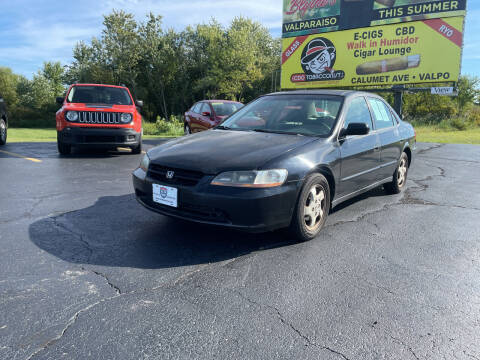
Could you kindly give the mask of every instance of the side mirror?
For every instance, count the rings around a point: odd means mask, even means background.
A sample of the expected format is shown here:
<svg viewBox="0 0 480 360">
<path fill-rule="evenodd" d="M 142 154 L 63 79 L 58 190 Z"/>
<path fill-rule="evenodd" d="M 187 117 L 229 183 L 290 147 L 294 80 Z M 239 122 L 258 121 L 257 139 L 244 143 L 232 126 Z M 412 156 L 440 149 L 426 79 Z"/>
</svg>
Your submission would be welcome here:
<svg viewBox="0 0 480 360">
<path fill-rule="evenodd" d="M 370 130 L 369 126 L 365 123 L 350 123 L 346 129 L 342 129 L 340 133 L 340 138 L 345 138 L 346 136 L 353 135 L 364 135 L 368 134 Z"/>
<path fill-rule="evenodd" d="M 203 112 L 202 111 L 202 115 L 208 117 L 212 116 L 211 115 L 211 113 L 207 111 Z"/>
<path fill-rule="evenodd" d="M 64 97 L 56 97 L 56 103 L 61 104 L 59 105 L 63 105 L 64 101 Z"/>
<path fill-rule="evenodd" d="M 137 105 L 135 106 L 142 108 L 144 106 L 144 102 L 141 100 L 136 100 L 135 104 Z"/>
</svg>

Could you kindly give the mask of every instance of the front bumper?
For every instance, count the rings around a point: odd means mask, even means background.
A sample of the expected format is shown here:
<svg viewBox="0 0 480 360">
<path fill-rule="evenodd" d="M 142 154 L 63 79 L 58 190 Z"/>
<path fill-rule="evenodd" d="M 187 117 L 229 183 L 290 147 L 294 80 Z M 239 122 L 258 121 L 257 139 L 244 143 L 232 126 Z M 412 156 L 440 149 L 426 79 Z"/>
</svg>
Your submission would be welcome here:
<svg viewBox="0 0 480 360">
<path fill-rule="evenodd" d="M 120 146 L 134 147 L 139 145 L 141 140 L 141 133 L 129 128 L 100 128 L 78 127 L 68 127 L 59 132 L 59 138 L 63 143 L 75 146 L 109 147 L 122 147 Z"/>
<path fill-rule="evenodd" d="M 266 189 L 255 189 L 213 186 L 209 184 L 214 177 L 206 175 L 194 186 L 173 185 L 166 183 L 164 185 L 177 187 L 178 191 L 178 208 L 171 207 L 153 202 L 152 184 L 163 184 L 157 180 L 150 179 L 142 169 L 138 169 L 133 172 L 133 184 L 137 199 L 142 205 L 148 209 L 167 216 L 179 218 L 196 222 L 223 226 L 249 232 L 264 232 L 286 227 L 290 224 L 295 205 L 300 184 L 299 182 L 290 182 L 278 187 Z"/>
</svg>

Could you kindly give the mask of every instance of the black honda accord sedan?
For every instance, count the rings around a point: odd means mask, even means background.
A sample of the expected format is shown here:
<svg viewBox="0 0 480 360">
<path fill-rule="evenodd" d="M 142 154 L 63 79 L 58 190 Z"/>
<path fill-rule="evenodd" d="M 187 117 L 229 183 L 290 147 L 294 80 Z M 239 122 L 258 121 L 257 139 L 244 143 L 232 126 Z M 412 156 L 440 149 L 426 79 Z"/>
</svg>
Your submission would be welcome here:
<svg viewBox="0 0 480 360">
<path fill-rule="evenodd" d="M 138 201 L 147 208 L 162 214 L 198 222 L 225 226 L 253 232 L 262 232 L 287 227 L 301 240 L 307 240 L 316 236 L 324 224 L 331 207 L 382 184 L 388 193 L 399 193 L 405 186 L 409 167 L 412 163 L 416 140 L 413 127 L 400 119 L 393 109 L 380 97 L 368 92 L 315 90 L 274 93 L 260 97 L 235 113 L 214 129 L 172 140 L 148 151 L 133 174 L 133 183 Z"/>
</svg>

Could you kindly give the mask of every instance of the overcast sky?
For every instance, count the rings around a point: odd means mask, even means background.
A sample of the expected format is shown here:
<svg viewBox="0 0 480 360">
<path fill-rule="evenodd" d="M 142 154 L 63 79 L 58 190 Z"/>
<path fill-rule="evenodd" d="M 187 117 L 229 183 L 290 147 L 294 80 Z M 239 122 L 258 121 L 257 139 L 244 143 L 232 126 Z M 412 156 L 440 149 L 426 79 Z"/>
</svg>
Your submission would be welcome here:
<svg viewBox="0 0 480 360">
<path fill-rule="evenodd" d="M 103 14 L 109 14 L 113 8 L 133 13 L 141 21 L 149 11 L 163 16 L 164 26 L 181 30 L 187 25 L 208 22 L 212 16 L 226 26 L 236 16 L 242 15 L 259 21 L 267 27 L 274 36 L 280 36 L 282 16 L 282 0 L 164 0 L 92 0 L 70 1 L 32 0 L 0 0 L 0 5 L 2 20 L 0 24 L 0 66 L 8 66 L 14 71 L 30 78 L 42 65 L 43 61 L 54 60 L 66 64 L 71 61 L 72 49 L 79 40 L 89 41 L 92 37 L 101 34 Z M 468 0 L 468 9 L 464 42 L 462 73 L 480 76 L 480 4 L 479 0 Z"/>
</svg>

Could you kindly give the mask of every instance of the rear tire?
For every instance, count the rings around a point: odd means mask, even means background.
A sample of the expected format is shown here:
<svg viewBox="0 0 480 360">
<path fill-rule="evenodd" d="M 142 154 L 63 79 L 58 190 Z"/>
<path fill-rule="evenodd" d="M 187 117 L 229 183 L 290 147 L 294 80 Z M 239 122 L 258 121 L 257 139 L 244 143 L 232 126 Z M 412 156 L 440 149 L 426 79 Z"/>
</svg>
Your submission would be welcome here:
<svg viewBox="0 0 480 360">
<path fill-rule="evenodd" d="M 67 155 L 71 154 L 71 145 L 69 144 L 65 144 L 65 143 L 61 141 L 61 137 L 59 133 L 57 131 L 57 144 L 58 152 L 62 155 Z"/>
<path fill-rule="evenodd" d="M 7 141 L 7 126 L 5 121 L 2 117 L 2 119 L 0 119 L 0 145 L 5 145 Z"/>
<path fill-rule="evenodd" d="M 330 208 L 330 188 L 328 182 L 324 176 L 320 174 L 314 174 L 307 178 L 299 196 L 289 229 L 291 234 L 300 241 L 307 241 L 312 239 L 318 235 L 324 224 L 328 215 Z"/>
<path fill-rule="evenodd" d="M 393 175 L 392 182 L 384 184 L 384 188 L 387 193 L 392 194 L 397 194 L 401 192 L 405 187 L 407 179 L 408 169 L 408 156 L 404 151 L 401 156 L 397 167 Z"/>
<path fill-rule="evenodd" d="M 131 153 L 134 154 L 140 154 L 142 151 L 142 139 L 140 136 L 139 144 L 136 146 L 131 148 Z"/>
</svg>

